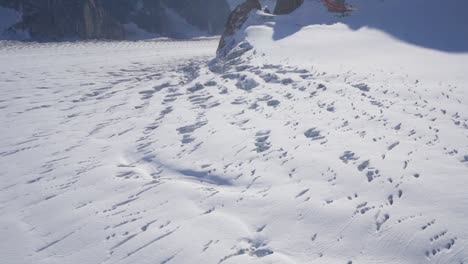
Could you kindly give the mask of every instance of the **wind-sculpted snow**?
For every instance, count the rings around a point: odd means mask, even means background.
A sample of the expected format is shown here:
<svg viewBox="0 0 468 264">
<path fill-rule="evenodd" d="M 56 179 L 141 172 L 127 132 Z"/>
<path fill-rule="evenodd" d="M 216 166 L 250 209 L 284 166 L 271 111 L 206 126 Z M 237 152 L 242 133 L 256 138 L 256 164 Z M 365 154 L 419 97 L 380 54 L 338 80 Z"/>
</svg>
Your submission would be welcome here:
<svg viewBox="0 0 468 264">
<path fill-rule="evenodd" d="M 210 61 L 215 52 L 217 39 L 183 42 L 101 42 L 46 44 L 0 42 L 0 67 L 0 135 L 0 233 L 4 238 L 0 248 L 0 257 L 4 263 L 367 263 L 468 263 L 467 245 L 468 127 L 466 79 L 422 77 L 375 65 L 372 71 L 337 68 L 333 73 L 328 65 L 300 64 L 263 56 L 264 48 L 253 40 L 253 48 L 236 54 L 230 61 Z"/>
</svg>

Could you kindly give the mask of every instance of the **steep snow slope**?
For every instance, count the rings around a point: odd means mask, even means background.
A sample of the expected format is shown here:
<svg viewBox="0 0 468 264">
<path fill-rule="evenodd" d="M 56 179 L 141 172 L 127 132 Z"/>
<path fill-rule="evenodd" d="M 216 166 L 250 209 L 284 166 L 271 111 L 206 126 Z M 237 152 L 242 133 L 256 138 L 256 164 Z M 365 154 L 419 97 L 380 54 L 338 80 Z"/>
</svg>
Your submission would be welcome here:
<svg viewBox="0 0 468 264">
<path fill-rule="evenodd" d="M 216 40 L 205 39 L 193 42 L 135 42 L 36 44 L 0 43 L 0 70 L 0 123 L 0 235 L 10 238 L 0 243 L 0 258 L 7 263 L 335 263 L 403 264 L 426 263 L 468 263 L 468 231 L 465 226 L 468 215 L 468 75 L 468 55 L 460 52 L 449 52 L 398 38 L 387 30 L 372 28 L 352 29 L 343 24 L 308 25 L 307 15 L 317 11 L 331 21 L 346 21 L 359 18 L 342 18 L 314 9 L 325 7 L 311 0 L 293 15 L 276 18 L 260 13 L 252 18 L 237 38 L 246 40 L 225 58 L 208 63 L 214 55 Z"/>
</svg>

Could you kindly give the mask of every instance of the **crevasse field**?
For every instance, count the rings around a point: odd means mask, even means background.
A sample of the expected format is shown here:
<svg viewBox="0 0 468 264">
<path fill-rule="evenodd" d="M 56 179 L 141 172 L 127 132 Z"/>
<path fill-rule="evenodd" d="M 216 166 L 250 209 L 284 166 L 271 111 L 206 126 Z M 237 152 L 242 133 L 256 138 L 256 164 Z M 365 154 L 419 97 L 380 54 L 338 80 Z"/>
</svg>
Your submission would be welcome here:
<svg viewBox="0 0 468 264">
<path fill-rule="evenodd" d="M 378 1 L 366 7 L 367 1 L 354 0 L 356 9 L 350 16 L 342 17 L 327 13 L 319 2 L 311 0 L 290 16 L 274 17 L 260 12 L 254 15 L 236 37 L 240 44 L 225 60 L 214 60 L 219 38 L 208 38 L 185 41 L 156 40 L 133 42 L 23 43 L 0 40 L 0 262 L 8 264 L 146 263 L 169 264 L 207 263 L 238 263 L 415 264 L 424 263 L 467 264 L 468 258 L 468 50 L 463 35 L 450 34 L 462 30 L 463 24 L 451 24 L 451 31 L 438 35 L 427 28 L 427 23 L 414 24 L 414 35 L 402 35 L 393 23 L 365 26 L 362 17 L 385 17 L 393 1 Z M 447 17 L 446 23 L 457 21 L 448 10 L 433 8 Z"/>
</svg>

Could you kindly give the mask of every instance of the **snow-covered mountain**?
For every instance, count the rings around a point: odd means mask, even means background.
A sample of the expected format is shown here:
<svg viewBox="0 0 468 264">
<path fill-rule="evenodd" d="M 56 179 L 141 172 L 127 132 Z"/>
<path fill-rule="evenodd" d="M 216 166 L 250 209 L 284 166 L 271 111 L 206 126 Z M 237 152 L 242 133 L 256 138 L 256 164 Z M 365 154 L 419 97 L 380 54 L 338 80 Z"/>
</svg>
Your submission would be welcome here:
<svg viewBox="0 0 468 264">
<path fill-rule="evenodd" d="M 0 62 L 0 82 L 0 236 L 0 260 L 11 264 L 139 263 L 185 264 L 190 263 L 260 263 L 395 264 L 468 263 L 468 132 L 468 46 L 464 32 L 467 19 L 462 1 L 421 0 L 345 1 L 355 10 L 347 13 L 331 12 L 323 1 L 307 0 L 291 14 L 276 16 L 257 10 L 250 10 L 243 24 L 225 36 L 227 44 L 216 54 L 218 38 L 177 41 L 22 43 L 0 41 Z"/>
<path fill-rule="evenodd" d="M 226 0 L 90 0 L 73 0 L 65 1 L 43 0 L 0 0 L 0 4 L 3 8 L 0 12 L 0 16 L 11 17 L 11 11 L 17 11 L 16 19 L 0 19 L 0 32 L 4 39 L 25 38 L 44 40 L 91 39 L 134 39 L 161 36 L 180 38 L 188 38 L 196 36 L 206 36 L 218 34 L 223 30 L 225 21 L 230 11 L 230 7 Z"/>
</svg>

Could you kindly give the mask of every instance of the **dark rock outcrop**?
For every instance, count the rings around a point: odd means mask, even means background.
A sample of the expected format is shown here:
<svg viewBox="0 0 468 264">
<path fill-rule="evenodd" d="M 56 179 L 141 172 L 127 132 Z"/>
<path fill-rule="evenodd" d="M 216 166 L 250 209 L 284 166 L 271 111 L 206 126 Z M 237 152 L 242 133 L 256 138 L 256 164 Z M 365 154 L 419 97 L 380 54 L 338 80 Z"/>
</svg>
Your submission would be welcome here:
<svg viewBox="0 0 468 264">
<path fill-rule="evenodd" d="M 191 26 L 212 35 L 222 33 L 224 24 L 230 12 L 230 8 L 226 0 L 143 0 L 139 1 L 131 0 L 100 0 L 111 15 L 121 23 L 124 24 L 134 23 L 140 28 L 148 32 L 171 37 L 184 37 L 181 32 L 187 31 L 180 21 L 174 21 L 174 15 L 179 17 L 179 20 L 185 21 L 186 27 Z"/>
<path fill-rule="evenodd" d="M 105 8 L 111 15 L 114 18 L 122 24 L 128 24 L 133 23 L 142 29 L 148 32 L 164 35 L 166 32 L 166 17 L 165 6 L 161 0 L 143 0 L 139 1 L 131 0 L 100 0 Z"/>
<path fill-rule="evenodd" d="M 134 24 L 136 28 L 156 35 L 181 38 L 192 37 L 197 35 L 212 35 L 222 33 L 225 22 L 230 12 L 230 7 L 226 0 L 0 0 L 0 6 L 15 9 L 22 14 L 22 21 L 12 27 L 12 31 L 26 32 L 35 40 L 91 39 L 121 39 L 125 37 L 126 25 Z"/>
<path fill-rule="evenodd" d="M 21 4 L 20 0 L 0 0 L 0 6 L 4 7 L 11 8 L 18 10 L 20 9 L 20 4 Z"/>
<path fill-rule="evenodd" d="M 291 13 L 292 12 L 296 9 L 303 4 L 304 0 L 277 0 L 276 6 L 275 7 L 274 14 L 278 15 L 287 14 Z"/>
<path fill-rule="evenodd" d="M 224 32 L 221 39 L 218 47 L 217 54 L 220 57 L 225 57 L 234 44 L 235 40 L 232 38 L 235 34 L 242 26 L 248 18 L 251 11 L 256 10 L 261 10 L 261 3 L 257 0 L 247 0 L 235 8 L 233 12 L 229 15 L 227 23 L 226 23 Z"/>
<path fill-rule="evenodd" d="M 27 31 L 33 39 L 42 40 L 83 39 L 96 39 L 100 38 L 109 39 L 123 39 L 125 36 L 123 27 L 114 20 L 103 8 L 97 0 L 69 0 L 65 1 L 53 0 L 4 0 L 4 5 L 21 11 L 22 15 L 22 21 L 12 27 L 17 30 Z"/>
<path fill-rule="evenodd" d="M 175 11 L 189 23 L 211 34 L 219 34 L 223 31 L 226 20 L 231 10 L 226 0 L 164 0 L 165 5 Z"/>
</svg>

